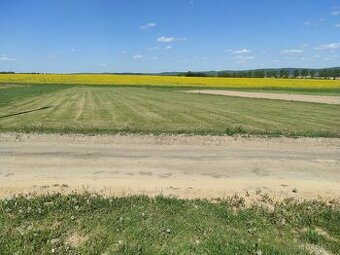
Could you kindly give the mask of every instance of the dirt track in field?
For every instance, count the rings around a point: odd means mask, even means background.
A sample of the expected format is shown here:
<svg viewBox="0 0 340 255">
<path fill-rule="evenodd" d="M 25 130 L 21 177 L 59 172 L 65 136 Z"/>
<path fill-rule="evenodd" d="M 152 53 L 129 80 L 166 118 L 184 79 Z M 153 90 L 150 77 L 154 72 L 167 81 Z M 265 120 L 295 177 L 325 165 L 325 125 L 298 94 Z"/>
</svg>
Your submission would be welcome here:
<svg viewBox="0 0 340 255">
<path fill-rule="evenodd" d="M 333 104 L 340 105 L 340 96 L 327 96 L 315 95 L 293 94 L 274 93 L 260 92 L 244 92 L 240 91 L 218 90 L 207 90 L 193 90 L 187 91 L 188 93 L 205 94 L 232 96 L 251 98 L 273 99 L 280 100 L 292 101 L 311 102 L 316 103 Z"/>
<path fill-rule="evenodd" d="M 159 194 L 172 195 L 184 198 L 205 197 L 221 197 L 235 193 L 252 195 L 259 192 L 268 193 L 278 198 L 293 196 L 299 198 L 331 198 L 340 196 L 340 139 L 312 138 L 291 139 L 287 138 L 255 138 L 200 136 L 93 136 L 75 135 L 39 135 L 3 133 L 0 137 L 0 198 L 19 192 L 43 192 L 47 190 L 59 189 L 64 184 L 66 190 L 80 190 L 84 189 L 119 195 L 136 194 L 141 193 L 151 195 Z"/>
</svg>

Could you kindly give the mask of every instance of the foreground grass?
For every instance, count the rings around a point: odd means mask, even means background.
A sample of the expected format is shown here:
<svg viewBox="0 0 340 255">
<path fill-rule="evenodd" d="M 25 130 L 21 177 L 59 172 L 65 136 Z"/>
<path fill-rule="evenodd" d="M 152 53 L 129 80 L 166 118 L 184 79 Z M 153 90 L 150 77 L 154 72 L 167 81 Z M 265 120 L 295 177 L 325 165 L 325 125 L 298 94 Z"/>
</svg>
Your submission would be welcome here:
<svg viewBox="0 0 340 255">
<path fill-rule="evenodd" d="M 244 78 L 227 78 L 205 77 L 188 77 L 166 76 L 136 75 L 119 75 L 97 74 L 0 74 L 0 83 L 5 84 L 11 83 L 14 84 L 62 84 L 113 85 L 133 85 L 162 86 L 185 87 L 191 86 L 230 88 L 265 88 L 298 89 L 314 89 L 318 90 L 323 89 L 336 89 L 339 93 L 340 85 L 340 80 L 320 80 L 298 79 L 278 79 Z"/>
<path fill-rule="evenodd" d="M 243 198 L 236 196 L 213 203 L 206 200 L 183 200 L 162 197 L 150 198 L 143 196 L 108 198 L 87 194 L 79 195 L 75 194 L 67 195 L 55 194 L 30 198 L 21 196 L 0 201 L 0 255 L 12 254 L 132 254 L 312 254 L 312 250 L 340 254 L 340 206 L 338 202 L 325 202 L 319 201 L 299 202 L 291 200 L 275 203 L 265 194 L 261 198 L 265 205 L 245 207 Z"/>
<path fill-rule="evenodd" d="M 79 86 L 34 85 L 28 86 L 9 87 L 1 89 L 0 118 L 0 131 L 39 132 L 82 133 L 131 133 L 158 134 L 165 133 L 176 134 L 180 133 L 193 134 L 239 134 L 301 136 L 332 137 L 340 137 L 340 106 L 323 104 L 246 98 L 184 93 L 177 89 L 166 88 Z"/>
</svg>

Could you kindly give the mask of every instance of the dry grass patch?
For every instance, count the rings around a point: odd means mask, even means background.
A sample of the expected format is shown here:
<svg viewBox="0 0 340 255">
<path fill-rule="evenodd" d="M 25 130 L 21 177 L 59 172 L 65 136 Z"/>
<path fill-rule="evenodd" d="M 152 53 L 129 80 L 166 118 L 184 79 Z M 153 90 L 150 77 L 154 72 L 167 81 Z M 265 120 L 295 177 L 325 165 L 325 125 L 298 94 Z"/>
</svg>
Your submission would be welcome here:
<svg viewBox="0 0 340 255">
<path fill-rule="evenodd" d="M 77 248 L 81 246 L 88 240 L 88 236 L 86 235 L 82 235 L 78 232 L 73 232 L 67 237 L 66 242 L 70 245 L 75 248 Z"/>
</svg>

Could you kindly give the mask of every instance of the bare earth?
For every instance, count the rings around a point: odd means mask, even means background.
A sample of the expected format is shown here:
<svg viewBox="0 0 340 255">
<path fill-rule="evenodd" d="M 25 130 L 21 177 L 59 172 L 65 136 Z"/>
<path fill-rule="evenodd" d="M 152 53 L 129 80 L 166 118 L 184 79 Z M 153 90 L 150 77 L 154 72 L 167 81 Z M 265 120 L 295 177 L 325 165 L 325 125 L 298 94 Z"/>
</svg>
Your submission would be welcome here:
<svg viewBox="0 0 340 255">
<path fill-rule="evenodd" d="M 222 197 L 237 193 L 251 196 L 260 191 L 281 198 L 290 196 L 298 198 L 340 198 L 340 139 L 332 138 L 301 138 L 297 139 L 283 138 L 249 138 L 221 136 L 121 136 L 49 135 L 2 133 L 0 137 L 0 198 L 20 192 L 41 192 L 62 189 L 67 191 L 84 189 L 118 195 L 137 194 L 141 193 L 151 195 L 161 194 L 177 196 L 183 198 L 209 198 Z"/>
<path fill-rule="evenodd" d="M 340 96 L 331 96 L 315 95 L 293 94 L 276 93 L 258 92 L 243 92 L 239 91 L 219 90 L 207 90 L 191 90 L 186 92 L 192 93 L 209 94 L 218 95 L 233 96 L 251 98 L 258 98 L 271 99 L 291 101 L 311 102 L 318 103 L 333 104 L 340 105 Z"/>
</svg>

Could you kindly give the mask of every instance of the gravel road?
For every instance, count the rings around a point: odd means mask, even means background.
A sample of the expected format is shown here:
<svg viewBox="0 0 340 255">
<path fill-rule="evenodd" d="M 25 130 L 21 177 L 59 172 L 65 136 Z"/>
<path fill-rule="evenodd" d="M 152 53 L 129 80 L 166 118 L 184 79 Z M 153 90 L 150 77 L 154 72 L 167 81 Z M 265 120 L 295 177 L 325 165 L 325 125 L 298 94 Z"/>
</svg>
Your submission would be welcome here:
<svg viewBox="0 0 340 255">
<path fill-rule="evenodd" d="M 172 195 L 184 198 L 210 198 L 227 196 L 235 193 L 251 195 L 262 191 L 280 198 L 291 196 L 301 198 L 340 197 L 340 139 L 316 138 L 250 138 L 219 136 L 133 136 L 108 135 L 96 136 L 74 135 L 49 135 L 2 133 L 0 137 L 0 198 L 19 192 L 36 192 L 64 188 L 70 190 L 87 190 L 120 195 L 141 193 L 151 195 L 159 194 Z"/>
</svg>

